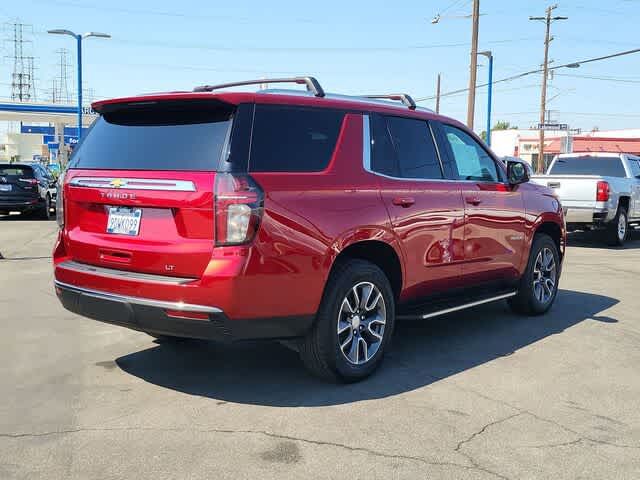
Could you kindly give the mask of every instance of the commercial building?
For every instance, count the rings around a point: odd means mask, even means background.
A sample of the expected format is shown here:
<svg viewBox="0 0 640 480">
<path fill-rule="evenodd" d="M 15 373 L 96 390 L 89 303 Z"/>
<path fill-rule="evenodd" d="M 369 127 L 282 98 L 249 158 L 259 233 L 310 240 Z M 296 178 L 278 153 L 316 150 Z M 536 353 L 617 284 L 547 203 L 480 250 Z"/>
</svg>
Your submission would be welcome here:
<svg viewBox="0 0 640 480">
<path fill-rule="evenodd" d="M 545 163 L 547 166 L 554 156 L 560 153 L 577 152 L 603 152 L 601 151 L 640 154 L 640 129 L 634 129 L 612 130 L 584 132 L 560 131 L 545 131 Z M 511 129 L 507 130 L 492 131 L 491 140 L 493 150 L 500 156 L 514 156 L 519 157 L 533 165 L 537 160 L 539 152 L 539 131 L 532 129 Z"/>
</svg>

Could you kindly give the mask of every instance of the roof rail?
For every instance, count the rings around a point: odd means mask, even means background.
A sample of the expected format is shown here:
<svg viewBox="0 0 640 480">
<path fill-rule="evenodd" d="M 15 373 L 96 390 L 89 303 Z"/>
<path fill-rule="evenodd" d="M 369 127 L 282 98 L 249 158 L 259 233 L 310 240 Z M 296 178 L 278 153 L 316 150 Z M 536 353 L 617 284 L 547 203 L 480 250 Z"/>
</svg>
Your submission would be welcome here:
<svg viewBox="0 0 640 480">
<path fill-rule="evenodd" d="M 219 89 L 238 86 L 263 84 L 268 83 L 286 83 L 305 84 L 308 91 L 312 92 L 317 97 L 325 97 L 325 92 L 315 77 L 307 76 L 303 77 L 277 78 L 267 78 L 255 80 L 251 80 L 214 85 L 207 85 L 195 87 L 193 91 L 196 92 L 208 92 Z"/>
<path fill-rule="evenodd" d="M 363 97 L 367 98 L 376 99 L 386 99 L 390 100 L 401 101 L 405 105 L 411 110 L 416 110 L 416 104 L 410 95 L 403 93 L 397 94 L 375 95 L 364 95 Z"/>
</svg>

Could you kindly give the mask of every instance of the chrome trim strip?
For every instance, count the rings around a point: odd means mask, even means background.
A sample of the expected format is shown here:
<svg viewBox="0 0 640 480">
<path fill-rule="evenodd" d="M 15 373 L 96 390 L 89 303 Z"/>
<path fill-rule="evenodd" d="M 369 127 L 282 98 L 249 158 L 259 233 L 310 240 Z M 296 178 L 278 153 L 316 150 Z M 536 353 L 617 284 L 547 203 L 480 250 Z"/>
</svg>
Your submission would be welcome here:
<svg viewBox="0 0 640 480">
<path fill-rule="evenodd" d="M 428 126 L 431 136 L 436 152 L 441 170 L 443 178 L 444 179 L 445 179 L 445 175 L 444 162 L 443 162 L 439 146 L 434 133 L 432 125 L 432 122 L 428 122 Z"/>
<path fill-rule="evenodd" d="M 74 177 L 69 181 L 69 185 L 76 187 L 86 187 L 115 189 L 138 190 L 180 191 L 192 192 L 196 191 L 195 184 L 191 181 L 182 180 L 160 179 L 130 178 L 108 177 Z M 116 181 L 120 183 L 119 187 L 111 184 Z"/>
<path fill-rule="evenodd" d="M 371 143 L 370 124 L 369 115 L 363 115 L 363 163 L 365 171 L 371 172 Z"/>
<path fill-rule="evenodd" d="M 509 298 L 517 295 L 516 291 L 480 300 L 459 306 L 453 307 L 438 311 L 423 315 L 419 318 L 426 319 L 431 318 L 462 310 L 484 304 Z"/>
<path fill-rule="evenodd" d="M 66 269 L 82 273 L 87 273 L 103 277 L 131 280 L 137 280 L 164 284 L 179 285 L 191 282 L 197 280 L 196 278 L 180 277 L 172 277 L 168 276 L 127 271 L 103 267 L 95 266 L 78 262 L 72 260 L 68 260 L 60 263 L 56 266 Z"/>
<path fill-rule="evenodd" d="M 82 295 L 94 298 L 128 304 L 133 304 L 154 307 L 164 309 L 175 310 L 189 312 L 218 313 L 223 313 L 221 309 L 214 307 L 190 304 L 186 304 L 181 302 L 171 302 L 121 295 L 99 291 L 83 288 L 68 284 L 55 280 L 54 282 L 56 287 L 78 293 Z"/>
</svg>

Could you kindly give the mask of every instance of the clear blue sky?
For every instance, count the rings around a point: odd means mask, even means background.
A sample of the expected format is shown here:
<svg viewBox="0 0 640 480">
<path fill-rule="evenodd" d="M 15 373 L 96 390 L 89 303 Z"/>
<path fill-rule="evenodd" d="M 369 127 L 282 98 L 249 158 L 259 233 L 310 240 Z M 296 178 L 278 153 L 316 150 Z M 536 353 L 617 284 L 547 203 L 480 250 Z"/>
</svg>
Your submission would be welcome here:
<svg viewBox="0 0 640 480">
<path fill-rule="evenodd" d="M 113 40 L 91 39 L 84 43 L 84 87 L 94 89 L 98 98 L 164 90 L 187 89 L 199 84 L 267 76 L 307 73 L 316 75 L 327 91 L 352 94 L 405 91 L 418 98 L 434 95 L 436 74 L 443 74 L 443 92 L 467 87 L 471 20 L 459 17 L 470 13 L 470 0 L 390 1 L 308 1 L 276 0 L 221 2 L 186 0 L 179 2 L 139 0 L 6 0 L 0 4 L 0 19 L 6 23 L 17 19 L 33 25 L 32 46 L 28 48 L 36 58 L 39 95 L 50 86 L 56 71 L 56 48 L 69 47 L 75 69 L 75 46 L 71 38 L 46 35 L 47 28 L 66 28 L 82 32 L 91 30 L 111 33 Z M 550 83 L 549 94 L 554 119 L 575 127 L 624 128 L 640 127 L 640 53 L 560 72 Z M 559 0 L 556 14 L 569 16 L 569 20 L 554 23 L 550 57 L 558 64 L 640 47 L 640 0 Z M 543 16 L 545 7 L 552 2 L 527 0 L 481 0 L 480 50 L 491 49 L 495 57 L 495 80 L 539 67 L 543 54 L 544 23 L 527 20 L 529 15 Z M 494 120 L 506 120 L 523 127 L 537 123 L 541 75 L 534 75 L 494 87 Z M 462 120 L 466 114 L 466 94 L 443 98 L 442 112 Z M 12 61 L 5 57 L 0 64 L 0 97 L 9 97 Z M 486 89 L 479 89 L 476 107 L 476 130 L 485 129 Z M 478 82 L 485 82 L 488 69 L 479 67 Z M 441 23 L 432 26 L 430 19 L 443 11 Z M 11 42 L 3 43 L 3 55 L 11 55 Z M 422 102 L 422 106 L 433 107 L 432 99 Z M 12 33 L 5 28 L 5 38 Z"/>
</svg>

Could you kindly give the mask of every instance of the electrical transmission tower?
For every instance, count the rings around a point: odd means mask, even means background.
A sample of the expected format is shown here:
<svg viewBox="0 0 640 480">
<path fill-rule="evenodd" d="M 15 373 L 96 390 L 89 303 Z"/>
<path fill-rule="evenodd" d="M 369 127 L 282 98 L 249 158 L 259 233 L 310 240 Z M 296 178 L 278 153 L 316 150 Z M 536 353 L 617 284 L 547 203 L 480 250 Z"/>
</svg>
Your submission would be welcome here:
<svg viewBox="0 0 640 480">
<path fill-rule="evenodd" d="M 13 70 L 11 80 L 11 96 L 12 100 L 17 100 L 21 102 L 31 101 L 35 95 L 35 91 L 33 83 L 33 57 L 28 57 L 24 55 L 24 45 L 31 40 L 25 40 L 23 35 L 25 28 L 31 28 L 31 26 L 17 22 L 10 25 L 13 31 L 13 35 L 11 39 L 6 40 L 13 42 L 13 55 L 8 57 L 13 60 Z"/>
<path fill-rule="evenodd" d="M 63 48 L 56 50 L 56 52 L 59 56 L 58 69 L 58 75 L 53 86 L 58 89 L 52 95 L 57 103 L 71 103 L 71 95 L 69 87 L 69 79 L 70 65 L 68 61 L 68 50 Z"/>
<path fill-rule="evenodd" d="M 25 57 L 27 63 L 28 73 L 31 84 L 31 95 L 30 100 L 34 102 L 37 101 L 36 77 L 35 74 L 36 67 L 35 66 L 35 59 L 33 56 Z"/>
</svg>

